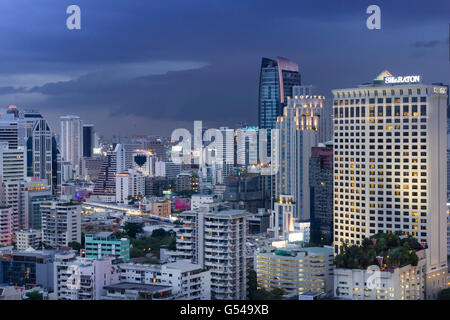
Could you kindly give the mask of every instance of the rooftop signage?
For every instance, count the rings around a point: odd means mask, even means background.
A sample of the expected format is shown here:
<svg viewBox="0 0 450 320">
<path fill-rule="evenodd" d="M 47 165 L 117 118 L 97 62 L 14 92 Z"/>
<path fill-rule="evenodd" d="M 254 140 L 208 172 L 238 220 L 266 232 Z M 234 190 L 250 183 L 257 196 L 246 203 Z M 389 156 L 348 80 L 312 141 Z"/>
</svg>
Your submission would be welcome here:
<svg viewBox="0 0 450 320">
<path fill-rule="evenodd" d="M 387 84 L 392 84 L 411 83 L 418 83 L 422 80 L 419 79 L 422 78 L 418 75 L 412 75 L 408 76 L 400 76 L 396 77 L 390 76 L 384 78 L 384 83 Z"/>
</svg>

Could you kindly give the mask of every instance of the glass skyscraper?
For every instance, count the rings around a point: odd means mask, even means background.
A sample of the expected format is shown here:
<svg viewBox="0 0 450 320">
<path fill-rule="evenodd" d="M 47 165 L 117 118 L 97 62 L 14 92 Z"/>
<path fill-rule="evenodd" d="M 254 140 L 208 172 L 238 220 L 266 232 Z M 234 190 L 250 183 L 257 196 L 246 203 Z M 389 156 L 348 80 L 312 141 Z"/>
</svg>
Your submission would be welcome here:
<svg viewBox="0 0 450 320">
<path fill-rule="evenodd" d="M 278 57 L 276 60 L 266 58 L 262 58 L 259 87 L 259 100 L 258 105 L 259 115 L 258 122 L 259 128 L 266 129 L 271 129 L 275 128 L 277 115 L 278 116 L 282 115 L 284 106 L 286 105 L 287 97 L 292 97 L 292 87 L 301 85 L 300 73 L 297 64 L 285 58 Z"/>
</svg>

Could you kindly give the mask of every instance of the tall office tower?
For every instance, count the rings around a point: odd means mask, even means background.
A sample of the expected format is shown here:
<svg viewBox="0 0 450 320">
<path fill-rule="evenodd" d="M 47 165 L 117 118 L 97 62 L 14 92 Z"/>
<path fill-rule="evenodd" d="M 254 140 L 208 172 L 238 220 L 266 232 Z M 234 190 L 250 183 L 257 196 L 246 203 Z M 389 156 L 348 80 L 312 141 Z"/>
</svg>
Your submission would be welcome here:
<svg viewBox="0 0 450 320">
<path fill-rule="evenodd" d="M 309 164 L 309 172 L 310 194 L 311 201 L 310 204 L 311 237 L 313 243 L 318 243 L 331 245 L 333 241 L 333 154 L 332 143 L 324 145 L 320 143 L 318 147 L 313 147 L 311 151 L 311 156 Z"/>
<path fill-rule="evenodd" d="M 22 119 L 25 124 L 26 136 L 27 138 L 32 136 L 33 130 L 35 123 L 43 118 L 42 114 L 39 111 L 35 110 L 22 110 L 24 111 L 19 111 L 19 118 Z"/>
<path fill-rule="evenodd" d="M 100 201 L 107 202 L 116 202 L 116 174 L 125 171 L 125 151 L 122 144 L 117 144 L 114 149 L 107 152 L 107 154 L 103 160 L 98 179 L 96 181 L 94 187 L 93 195 L 97 197 Z"/>
<path fill-rule="evenodd" d="M 283 115 L 277 118 L 277 129 L 279 129 L 280 148 L 278 164 L 279 166 L 276 178 L 275 196 L 277 200 L 282 195 L 291 195 L 295 204 L 294 218 L 304 220 L 309 220 L 310 216 L 310 209 L 309 176 L 308 172 L 309 166 L 309 160 L 311 153 L 311 147 L 317 146 L 318 140 L 318 127 L 320 114 L 325 100 L 324 96 L 317 96 L 297 96 L 292 99 L 288 99 L 288 106 L 285 107 Z"/>
<path fill-rule="evenodd" d="M 79 204 L 64 200 L 57 201 L 51 201 L 40 204 L 42 224 L 42 242 L 47 246 L 54 248 L 67 247 L 69 243 L 75 241 L 81 244 L 81 208 Z"/>
<path fill-rule="evenodd" d="M 25 146 L 26 142 L 26 129 L 25 122 L 19 118 L 19 109 L 15 106 L 9 106 L 6 114 L 0 114 L 0 142 L 8 142 L 10 148 L 15 149 L 19 146 Z"/>
<path fill-rule="evenodd" d="M 27 223 L 26 224 L 25 229 L 32 229 L 37 230 L 41 229 L 41 220 L 40 203 L 47 202 L 53 199 L 52 187 L 48 184 L 47 180 L 41 180 L 36 177 L 28 178 L 24 181 L 20 182 L 20 196 L 19 205 L 20 215 L 26 218 Z"/>
<path fill-rule="evenodd" d="M 398 231 L 415 237 L 423 246 L 428 247 L 427 258 L 427 279 L 426 284 L 427 298 L 436 297 L 438 290 L 446 285 L 447 262 L 446 247 L 446 147 L 446 125 L 447 89 L 443 86 L 420 84 L 420 76 L 393 77 L 386 71 L 376 78 L 372 84 L 367 84 L 354 88 L 333 90 L 334 100 L 334 244 L 336 254 L 342 242 L 360 245 L 362 240 L 379 232 L 391 233 Z"/>
<path fill-rule="evenodd" d="M 82 157 L 83 151 L 83 129 L 82 120 L 77 116 L 68 115 L 60 117 L 61 125 L 61 133 L 60 140 L 62 161 L 67 161 L 72 163 L 76 176 L 81 176 L 80 167 L 80 162 Z"/>
<path fill-rule="evenodd" d="M 31 138 L 32 142 L 32 175 L 41 179 L 46 179 L 50 184 L 52 181 L 52 134 L 48 124 L 46 120 L 42 119 L 36 121 L 32 130 L 32 135 L 29 139 Z"/>
<path fill-rule="evenodd" d="M 95 145 L 95 140 L 94 142 L 95 136 L 94 125 L 92 124 L 83 124 L 83 147 L 82 156 L 85 157 L 92 157 L 93 155 L 93 149 Z"/>
<path fill-rule="evenodd" d="M 141 196 L 145 195 L 145 176 L 139 171 L 132 169 L 127 169 L 129 170 L 116 174 L 116 203 L 128 203 L 129 197 L 133 197 Z"/>
<path fill-rule="evenodd" d="M 279 57 L 275 60 L 266 58 L 262 58 L 260 73 L 258 101 L 258 125 L 259 129 L 267 129 L 267 155 L 271 157 L 272 136 L 270 130 L 275 128 L 277 117 L 282 115 L 284 106 L 287 106 L 287 97 L 292 97 L 292 87 L 301 85 L 301 79 L 298 66 L 296 63 L 284 58 Z M 267 209 L 272 210 L 272 200 L 275 192 L 275 177 L 266 175 L 263 181 L 268 182 L 261 186 L 265 187 L 264 191 L 265 207 Z M 258 148 L 262 148 L 261 147 L 258 141 Z"/>
<path fill-rule="evenodd" d="M 0 142 L 0 174 L 2 182 L 11 181 L 20 181 L 25 180 L 26 174 L 26 158 L 25 147 L 21 147 L 11 148 L 7 142 Z"/>
<path fill-rule="evenodd" d="M 54 196 L 59 196 L 61 192 L 62 170 L 61 152 L 59 150 L 55 136 L 53 136 L 51 141 L 52 145 L 52 174 L 51 185 Z"/>
<path fill-rule="evenodd" d="M 177 257 L 183 259 L 189 259 L 193 262 L 207 268 L 211 271 L 211 293 L 213 299 L 224 300 L 231 299 L 242 300 L 246 300 L 247 282 L 247 275 L 246 248 L 245 244 L 248 231 L 246 219 L 250 214 L 243 210 L 230 210 L 222 211 L 212 210 L 202 206 L 199 210 L 182 212 L 179 217 L 183 220 L 183 227 L 177 234 Z"/>
<path fill-rule="evenodd" d="M 281 195 L 278 200 L 274 204 L 274 208 L 270 221 L 270 231 L 273 232 L 274 237 L 277 238 L 281 236 L 287 239 L 289 234 L 294 231 L 294 220 L 295 204 L 293 201 L 293 197 L 289 195 Z"/>
<path fill-rule="evenodd" d="M 221 148 L 217 148 L 213 151 L 215 151 L 213 164 L 215 168 L 213 169 L 216 182 L 220 184 L 223 183 L 224 178 L 233 174 L 234 162 L 234 130 L 227 127 L 220 127 L 219 130 L 222 136 L 222 144 Z"/>
<path fill-rule="evenodd" d="M 258 127 L 252 127 L 249 126 L 236 130 L 236 164 L 239 166 L 243 166 L 256 165 L 258 162 L 258 148 L 257 150 L 258 142 Z"/>
<path fill-rule="evenodd" d="M 450 135 L 448 132 L 447 135 L 447 172 L 447 198 L 449 198 L 450 192 Z"/>
<path fill-rule="evenodd" d="M 301 85 L 301 80 L 298 65 L 290 60 L 279 57 L 275 60 L 266 58 L 262 58 L 260 73 L 258 110 L 259 114 L 258 124 L 260 129 L 275 129 L 277 117 L 283 114 L 283 107 L 287 105 L 287 98 L 292 96 L 292 87 Z"/>
</svg>

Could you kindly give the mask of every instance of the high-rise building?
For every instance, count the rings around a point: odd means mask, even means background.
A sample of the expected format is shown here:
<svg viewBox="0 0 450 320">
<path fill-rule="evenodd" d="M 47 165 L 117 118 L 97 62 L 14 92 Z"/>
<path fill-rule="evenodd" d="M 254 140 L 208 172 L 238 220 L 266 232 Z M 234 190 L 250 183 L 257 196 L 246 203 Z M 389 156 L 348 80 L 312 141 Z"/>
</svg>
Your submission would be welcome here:
<svg viewBox="0 0 450 320">
<path fill-rule="evenodd" d="M 237 165 L 246 167 L 250 165 L 256 165 L 258 162 L 258 148 L 257 150 L 258 142 L 258 127 L 251 127 L 247 126 L 236 131 L 236 161 Z"/>
<path fill-rule="evenodd" d="M 42 203 L 40 205 L 42 220 L 42 242 L 46 245 L 54 248 L 67 247 L 71 241 L 81 243 L 81 209 L 80 205 L 69 201 L 61 200 L 59 201 L 53 201 Z"/>
<path fill-rule="evenodd" d="M 0 142 L 0 174 L 2 182 L 9 181 L 21 181 L 25 180 L 27 171 L 26 170 L 26 154 L 25 147 L 21 146 L 16 146 L 16 148 L 11 148 L 7 142 Z"/>
<path fill-rule="evenodd" d="M 31 141 L 32 145 L 32 176 L 37 177 L 41 179 L 46 179 L 51 185 L 52 181 L 52 134 L 48 124 L 44 118 L 39 120 L 35 121 L 32 131 Z"/>
<path fill-rule="evenodd" d="M 423 246 L 428 247 L 427 260 L 427 278 L 426 282 L 427 298 L 435 298 L 440 288 L 446 287 L 447 265 L 446 242 L 446 176 L 446 131 L 447 89 L 443 86 L 420 84 L 420 76 L 393 77 L 386 71 L 374 80 L 374 84 L 367 84 L 354 88 L 333 90 L 334 100 L 334 244 L 336 254 L 343 242 L 360 245 L 363 239 L 380 232 L 391 233 L 398 231 L 415 237 Z"/>
<path fill-rule="evenodd" d="M 229 299 L 240 300 L 245 300 L 247 293 L 247 281 L 246 240 L 248 232 L 246 219 L 250 214 L 243 210 L 233 210 L 217 211 L 203 207 L 195 211 L 186 211 L 179 214 L 184 224 L 177 234 L 177 251 L 176 256 L 181 259 L 189 259 L 193 263 L 198 264 L 211 270 L 211 294 L 213 299 L 225 300 Z"/>
<path fill-rule="evenodd" d="M 27 180 L 20 182 L 20 200 L 19 204 L 20 208 L 20 215 L 26 218 L 26 222 L 25 229 L 30 229 L 41 230 L 41 218 L 40 203 L 47 202 L 53 199 L 51 186 L 48 184 L 47 180 L 41 180 L 35 176 L 31 178 L 27 178 Z"/>
<path fill-rule="evenodd" d="M 331 245 L 333 240 L 333 153 L 332 142 L 328 144 L 321 144 L 317 147 L 313 147 L 311 151 L 311 156 L 309 164 L 310 203 L 310 215 L 313 243 L 318 243 Z"/>
<path fill-rule="evenodd" d="M 8 246 L 12 244 L 13 234 L 13 214 L 12 207 L 8 205 L 2 204 L 0 204 L 0 245 L 3 246 Z"/>
<path fill-rule="evenodd" d="M 318 129 L 318 142 L 326 142 L 332 140 L 332 111 L 331 105 L 324 101 L 320 115 Z M 299 96 L 312 96 L 317 95 L 317 88 L 312 85 L 303 85 L 301 86 L 294 86 L 292 89 L 292 97 Z"/>
<path fill-rule="evenodd" d="M 82 120 L 77 116 L 68 115 L 60 117 L 61 125 L 61 133 L 60 140 L 62 159 L 63 161 L 67 161 L 71 163 L 76 174 L 78 176 L 81 174 L 80 169 L 80 162 L 82 157 L 83 151 L 83 129 Z"/>
<path fill-rule="evenodd" d="M 0 142 L 8 142 L 9 148 L 14 149 L 20 146 L 25 146 L 26 142 L 26 126 L 24 121 L 20 117 L 18 108 L 15 106 L 9 106 L 6 114 L 0 114 Z"/>
<path fill-rule="evenodd" d="M 288 105 L 284 109 L 283 115 L 277 118 L 277 129 L 279 129 L 279 148 L 278 171 L 276 177 L 275 197 L 278 199 L 281 195 L 291 195 L 295 204 L 294 218 L 305 220 L 310 219 L 309 168 L 309 161 L 311 153 L 311 148 L 317 145 L 318 141 L 318 128 L 321 111 L 325 98 L 322 96 L 296 96 L 292 99 L 288 99 Z"/>
<path fill-rule="evenodd" d="M 258 101 L 259 112 L 258 127 L 264 129 L 271 129 L 275 128 L 277 117 L 283 113 L 283 108 L 287 103 L 287 98 L 292 96 L 292 87 L 301 85 L 301 80 L 298 65 L 290 60 L 279 57 L 275 60 L 266 58 L 262 58 L 260 73 L 259 88 L 259 103 Z"/>
<path fill-rule="evenodd" d="M 139 171 L 130 169 L 126 171 L 116 174 L 116 202 L 121 203 L 127 203 L 130 197 L 145 196 L 145 176 Z"/>
<path fill-rule="evenodd" d="M 95 136 L 94 125 L 90 124 L 83 124 L 83 140 L 82 138 L 83 144 L 83 149 L 82 156 L 85 157 L 92 157 L 93 155 L 93 149 L 95 146 Z"/>
<path fill-rule="evenodd" d="M 125 171 L 125 158 L 123 146 L 121 144 L 117 144 L 113 150 L 109 150 L 104 158 L 100 171 L 99 176 L 95 183 L 93 195 L 97 197 L 102 201 L 107 202 L 116 202 L 116 174 Z"/>
</svg>

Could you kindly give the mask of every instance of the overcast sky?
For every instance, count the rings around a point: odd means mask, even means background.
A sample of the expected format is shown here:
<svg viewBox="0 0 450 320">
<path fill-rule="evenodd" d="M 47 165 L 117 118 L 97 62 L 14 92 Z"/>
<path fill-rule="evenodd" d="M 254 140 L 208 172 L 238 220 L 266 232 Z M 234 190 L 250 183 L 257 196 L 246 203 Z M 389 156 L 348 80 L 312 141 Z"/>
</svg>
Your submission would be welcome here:
<svg viewBox="0 0 450 320">
<path fill-rule="evenodd" d="M 13 104 L 21 108 L 40 110 L 49 120 L 55 131 L 59 130 L 58 117 L 65 114 L 80 115 L 86 123 L 93 123 L 101 135 L 160 134 L 169 135 L 173 129 L 182 127 L 191 128 L 193 120 L 202 120 L 207 127 L 237 126 L 240 121 L 256 126 L 259 69 L 261 57 L 286 57 L 298 63 L 304 84 L 313 84 L 329 98 L 331 89 L 348 87 L 369 81 L 387 68 L 395 75 L 421 74 L 424 82 L 450 82 L 449 44 L 450 0 L 369 1 L 361 0 L 237 0 L 1 0 L 0 5 L 0 106 L 2 114 L 7 106 Z M 371 3 L 381 6 L 381 30 L 367 30 L 366 25 L 366 9 Z M 81 9 L 81 30 L 67 30 L 66 25 L 66 7 L 76 3 Z"/>
</svg>

